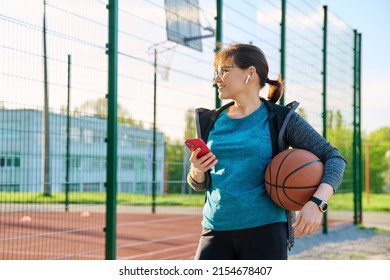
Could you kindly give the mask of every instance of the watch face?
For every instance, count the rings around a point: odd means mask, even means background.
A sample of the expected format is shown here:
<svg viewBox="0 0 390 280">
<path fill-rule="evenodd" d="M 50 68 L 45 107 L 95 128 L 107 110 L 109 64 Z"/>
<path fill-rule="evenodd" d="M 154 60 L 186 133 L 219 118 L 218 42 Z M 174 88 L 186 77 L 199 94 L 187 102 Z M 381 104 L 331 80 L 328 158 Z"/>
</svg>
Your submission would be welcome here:
<svg viewBox="0 0 390 280">
<path fill-rule="evenodd" d="M 320 209 L 324 212 L 326 212 L 328 208 L 328 204 L 327 203 L 323 203 L 320 205 Z"/>
<path fill-rule="evenodd" d="M 327 201 L 324 201 L 317 198 L 313 196 L 313 197 L 310 198 L 310 200 L 317 204 L 321 212 L 322 210 L 323 214 L 325 212 L 328 210 L 328 205 Z"/>
</svg>

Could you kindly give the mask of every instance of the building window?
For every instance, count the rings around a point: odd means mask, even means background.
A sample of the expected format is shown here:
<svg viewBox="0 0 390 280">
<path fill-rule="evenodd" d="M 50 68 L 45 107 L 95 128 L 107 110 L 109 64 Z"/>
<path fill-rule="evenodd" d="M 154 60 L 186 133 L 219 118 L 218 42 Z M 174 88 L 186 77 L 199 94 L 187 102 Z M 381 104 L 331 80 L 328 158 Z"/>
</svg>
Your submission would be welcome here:
<svg viewBox="0 0 390 280">
<path fill-rule="evenodd" d="M 74 157 L 72 158 L 71 158 L 70 162 L 70 166 L 75 169 L 80 169 L 81 167 L 81 161 L 80 157 Z"/>
<path fill-rule="evenodd" d="M 90 144 L 93 142 L 93 131 L 88 129 L 84 130 L 84 139 L 85 143 Z"/>
<path fill-rule="evenodd" d="M 79 127 L 71 127 L 70 130 L 70 134 L 71 140 L 78 142 L 80 141 L 81 131 Z"/>
<path fill-rule="evenodd" d="M 11 157 L 3 156 L 1 157 L 0 158 L 0 167 L 20 167 L 20 158 L 18 157 Z"/>
<path fill-rule="evenodd" d="M 97 192 L 101 191 L 100 188 L 100 183 L 85 183 L 84 182 L 83 187 L 84 192 Z"/>
<path fill-rule="evenodd" d="M 121 169 L 124 170 L 133 170 L 134 168 L 134 159 L 132 158 L 122 158 L 121 161 Z"/>
<path fill-rule="evenodd" d="M 3 122 L 5 123 L 0 123 L 0 129 L 1 133 L 0 134 L 0 138 L 9 139 L 19 139 L 21 136 L 20 123 L 18 122 Z"/>
<path fill-rule="evenodd" d="M 93 131 L 92 139 L 93 143 L 100 143 L 104 142 L 103 139 L 104 139 L 103 132 L 98 130 L 94 130 L 96 131 Z"/>
<path fill-rule="evenodd" d="M 17 167 L 20 167 L 20 158 L 19 157 L 15 157 L 14 159 L 15 165 L 13 166 Z"/>
</svg>

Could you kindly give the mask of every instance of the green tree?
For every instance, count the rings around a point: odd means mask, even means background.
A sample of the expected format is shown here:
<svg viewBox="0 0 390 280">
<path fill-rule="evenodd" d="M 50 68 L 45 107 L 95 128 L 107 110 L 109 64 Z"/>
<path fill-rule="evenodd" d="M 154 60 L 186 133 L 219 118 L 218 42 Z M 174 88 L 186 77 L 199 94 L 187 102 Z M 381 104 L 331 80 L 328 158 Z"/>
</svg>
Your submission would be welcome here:
<svg viewBox="0 0 390 280">
<path fill-rule="evenodd" d="M 185 114 L 186 125 L 184 133 L 184 139 L 197 137 L 196 136 L 197 132 L 196 131 L 196 125 L 194 115 L 194 109 L 192 108 L 188 108 Z"/>
<path fill-rule="evenodd" d="M 107 118 L 108 107 L 107 98 L 100 98 L 95 100 L 88 100 L 81 104 L 80 107 L 76 107 L 74 111 L 75 115 L 79 115 L 82 113 L 93 114 L 101 118 Z M 144 126 L 141 121 L 137 121 L 133 119 L 130 112 L 122 105 L 118 103 L 117 110 L 117 117 L 118 123 L 130 125 L 134 127 L 143 128 Z"/>
<path fill-rule="evenodd" d="M 299 108 L 298 106 L 297 113 L 303 117 L 301 118 L 304 118 L 307 122 L 308 120 L 308 118 L 306 113 L 304 109 L 305 108 Z"/>
<path fill-rule="evenodd" d="M 337 110 L 335 118 L 336 126 L 336 130 L 341 130 L 343 125 L 343 118 L 342 114 L 340 110 Z"/>
<path fill-rule="evenodd" d="M 386 158 L 386 153 L 390 148 L 390 127 L 383 127 L 370 133 L 365 140 L 364 145 L 368 145 L 369 155 L 370 193 L 381 193 L 385 192 L 386 181 L 388 174 L 389 167 Z"/>
<path fill-rule="evenodd" d="M 186 156 L 186 152 L 183 141 L 179 140 L 173 140 L 166 137 L 165 158 L 166 165 L 165 170 L 166 174 L 165 175 L 167 183 L 165 187 L 170 193 L 181 193 L 183 184 L 186 176 L 185 172 L 188 168 L 188 160 Z M 194 118 L 194 108 L 189 108 L 185 113 L 185 122 L 184 139 L 196 137 L 196 126 Z"/>
<path fill-rule="evenodd" d="M 182 184 L 184 173 L 183 175 L 184 168 L 183 164 L 184 154 L 184 145 L 178 140 L 172 140 L 166 137 L 165 156 L 165 181 L 166 183 L 165 188 L 168 193 L 181 193 L 182 188 Z"/>
<path fill-rule="evenodd" d="M 327 140 L 339 150 L 341 154 L 347 161 L 347 165 L 344 173 L 343 180 L 340 186 L 340 191 L 345 192 L 353 192 L 353 146 L 352 148 L 353 140 L 353 128 L 351 125 L 349 126 L 344 122 L 342 114 L 339 110 L 335 111 L 327 111 Z"/>
</svg>

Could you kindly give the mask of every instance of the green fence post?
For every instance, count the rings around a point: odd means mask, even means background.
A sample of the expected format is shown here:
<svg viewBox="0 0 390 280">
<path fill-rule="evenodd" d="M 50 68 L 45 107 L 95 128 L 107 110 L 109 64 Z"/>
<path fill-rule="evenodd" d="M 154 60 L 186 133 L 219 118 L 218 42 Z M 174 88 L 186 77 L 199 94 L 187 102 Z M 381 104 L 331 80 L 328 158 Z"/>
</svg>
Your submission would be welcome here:
<svg viewBox="0 0 390 280">
<path fill-rule="evenodd" d="M 109 20 L 108 35 L 109 41 L 107 46 L 108 62 L 108 97 L 107 136 L 107 163 L 106 168 L 107 174 L 106 193 L 107 197 L 106 208 L 106 226 L 105 230 L 106 234 L 106 260 L 112 260 L 116 259 L 116 210 L 117 188 L 117 81 L 118 59 L 118 0 L 110 0 L 107 8 L 109 12 Z"/>
<path fill-rule="evenodd" d="M 353 147 L 353 178 L 354 200 L 354 224 L 357 225 L 359 221 L 358 220 L 358 209 L 359 193 L 358 195 L 359 190 L 357 176 L 358 169 L 357 166 L 357 32 L 358 31 L 354 30 L 354 55 L 353 78 Z"/>
<path fill-rule="evenodd" d="M 50 116 L 49 107 L 49 98 L 48 75 L 47 50 L 46 13 L 46 1 L 44 0 L 43 3 L 43 46 L 44 80 L 44 101 L 43 124 L 44 141 L 43 156 L 43 168 L 44 172 L 43 177 L 43 186 L 44 196 L 51 196 L 52 194 L 51 164 L 50 147 L 50 129 L 49 120 Z"/>
<path fill-rule="evenodd" d="M 326 4 L 323 8 L 324 15 L 323 22 L 323 69 L 322 73 L 323 79 L 323 93 L 322 91 L 323 99 L 323 112 L 322 116 L 323 120 L 323 137 L 327 139 L 327 17 L 328 19 L 327 12 L 327 7 Z M 323 215 L 323 233 L 328 233 L 328 217 L 326 211 Z"/>
<path fill-rule="evenodd" d="M 285 82 L 285 55 L 286 27 L 286 0 L 281 0 L 281 40 L 280 59 L 281 57 L 280 64 L 280 73 L 282 77 L 282 78 Z M 283 94 L 280 100 L 280 104 L 284 106 L 284 98 L 285 94 Z"/>
<path fill-rule="evenodd" d="M 223 9 L 223 0 L 217 0 L 216 3 L 216 18 L 215 16 L 216 24 L 216 42 L 215 53 L 216 53 L 221 49 L 222 41 L 222 31 L 223 25 L 222 21 L 223 21 L 222 15 Z M 221 106 L 221 101 L 219 98 L 218 87 L 214 82 L 215 92 L 215 104 L 216 108 L 222 107 Z"/>
<path fill-rule="evenodd" d="M 68 75 L 67 96 L 67 116 L 66 137 L 66 166 L 65 187 L 65 211 L 68 211 L 69 207 L 69 183 L 70 177 L 69 179 L 70 167 L 70 115 L 70 91 L 71 85 L 70 87 L 71 81 L 71 57 L 72 56 L 68 55 Z"/>
<path fill-rule="evenodd" d="M 361 224 L 363 221 L 362 213 L 363 211 L 362 201 L 363 181 L 362 158 L 363 153 L 362 152 L 361 129 L 361 54 L 362 56 L 361 48 L 362 44 L 361 39 L 361 33 L 359 33 L 358 35 L 358 39 L 357 70 L 358 70 L 357 75 L 357 81 L 358 85 L 357 90 L 357 96 L 358 100 L 357 104 L 358 108 L 358 137 L 357 135 L 358 150 L 359 152 L 358 157 L 359 169 L 358 167 L 359 173 L 358 171 L 359 177 L 359 223 Z"/>
<path fill-rule="evenodd" d="M 154 53 L 154 85 L 153 106 L 153 138 L 152 165 L 152 213 L 154 214 L 156 211 L 156 108 L 157 110 L 156 106 L 157 98 L 156 100 L 157 90 L 157 51 L 155 48 Z"/>
</svg>

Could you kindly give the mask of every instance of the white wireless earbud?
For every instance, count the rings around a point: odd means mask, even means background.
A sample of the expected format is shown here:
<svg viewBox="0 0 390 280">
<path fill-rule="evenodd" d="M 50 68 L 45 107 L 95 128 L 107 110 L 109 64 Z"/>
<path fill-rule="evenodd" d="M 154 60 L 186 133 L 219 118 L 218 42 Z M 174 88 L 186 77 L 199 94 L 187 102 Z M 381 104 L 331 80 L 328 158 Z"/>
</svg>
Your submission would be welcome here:
<svg viewBox="0 0 390 280">
<path fill-rule="evenodd" d="M 247 84 L 252 75 L 248 74 L 248 75 L 245 81 L 245 84 Z"/>
</svg>

